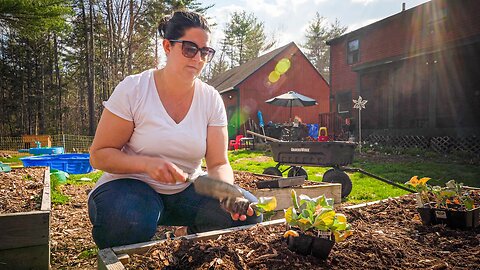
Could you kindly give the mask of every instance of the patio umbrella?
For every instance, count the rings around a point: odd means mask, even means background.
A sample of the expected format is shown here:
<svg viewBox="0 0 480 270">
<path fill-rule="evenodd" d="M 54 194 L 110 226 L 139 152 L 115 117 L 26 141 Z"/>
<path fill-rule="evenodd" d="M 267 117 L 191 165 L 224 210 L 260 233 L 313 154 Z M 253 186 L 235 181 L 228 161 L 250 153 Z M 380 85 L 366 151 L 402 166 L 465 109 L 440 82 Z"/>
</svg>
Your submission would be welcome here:
<svg viewBox="0 0 480 270">
<path fill-rule="evenodd" d="M 286 107 L 290 107 L 290 120 L 292 117 L 292 107 L 302 107 L 313 106 L 318 104 L 315 100 L 306 96 L 300 94 L 293 91 L 289 91 L 289 92 L 283 94 L 265 101 L 265 102 L 273 105 Z"/>
</svg>

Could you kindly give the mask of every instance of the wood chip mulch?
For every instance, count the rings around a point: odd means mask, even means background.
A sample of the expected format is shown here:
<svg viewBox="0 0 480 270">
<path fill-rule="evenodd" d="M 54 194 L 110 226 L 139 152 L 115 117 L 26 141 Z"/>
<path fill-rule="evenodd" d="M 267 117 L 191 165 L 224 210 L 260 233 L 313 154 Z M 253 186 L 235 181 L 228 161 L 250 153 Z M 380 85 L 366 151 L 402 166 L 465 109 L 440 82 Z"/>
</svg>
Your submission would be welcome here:
<svg viewBox="0 0 480 270">
<path fill-rule="evenodd" d="M 413 197 L 410 196 L 357 209 L 341 210 L 347 215 L 355 234 L 343 242 L 336 244 L 327 260 L 323 261 L 311 256 L 303 256 L 289 251 L 282 237 L 286 226 L 260 227 L 256 226 L 251 229 L 224 235 L 215 240 L 209 240 L 194 242 L 190 240 L 169 240 L 153 247 L 144 255 L 132 255 L 126 269 L 363 269 L 480 269 L 480 228 L 462 231 L 449 229 L 442 225 L 430 226 L 423 226 L 418 218 Z"/>
<path fill-rule="evenodd" d="M 23 168 L 21 169 L 17 169 L 10 172 L 0 174 L 0 214 L 27 212 L 41 209 L 41 199 L 43 191 L 45 168 Z"/>
</svg>

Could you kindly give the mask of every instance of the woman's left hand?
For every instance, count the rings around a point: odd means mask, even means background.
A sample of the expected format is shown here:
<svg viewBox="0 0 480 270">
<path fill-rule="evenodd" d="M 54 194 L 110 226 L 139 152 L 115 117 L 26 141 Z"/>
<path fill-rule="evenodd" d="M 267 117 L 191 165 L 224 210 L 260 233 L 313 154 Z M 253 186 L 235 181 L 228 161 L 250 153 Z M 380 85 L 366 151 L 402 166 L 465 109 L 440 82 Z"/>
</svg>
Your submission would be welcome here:
<svg viewBox="0 0 480 270">
<path fill-rule="evenodd" d="M 236 221 L 236 220 L 245 221 L 247 217 L 248 216 L 252 216 L 254 213 L 249 201 L 244 198 L 238 197 L 234 199 L 232 198 L 228 198 L 221 201 L 220 204 L 224 210 L 225 210 L 230 213 L 232 219 Z"/>
</svg>

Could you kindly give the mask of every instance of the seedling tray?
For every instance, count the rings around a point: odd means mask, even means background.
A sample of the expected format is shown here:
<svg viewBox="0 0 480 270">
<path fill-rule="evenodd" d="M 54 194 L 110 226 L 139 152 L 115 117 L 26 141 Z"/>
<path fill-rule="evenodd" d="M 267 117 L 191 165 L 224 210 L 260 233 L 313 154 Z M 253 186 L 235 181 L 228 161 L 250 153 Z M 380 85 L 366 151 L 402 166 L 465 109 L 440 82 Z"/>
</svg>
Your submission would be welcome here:
<svg viewBox="0 0 480 270">
<path fill-rule="evenodd" d="M 472 229 L 480 226 L 480 207 L 471 210 L 461 211 L 446 209 L 433 208 L 426 206 L 417 208 L 417 212 L 418 211 L 422 220 L 423 224 L 427 225 L 444 224 L 451 228 L 468 229 Z"/>
</svg>

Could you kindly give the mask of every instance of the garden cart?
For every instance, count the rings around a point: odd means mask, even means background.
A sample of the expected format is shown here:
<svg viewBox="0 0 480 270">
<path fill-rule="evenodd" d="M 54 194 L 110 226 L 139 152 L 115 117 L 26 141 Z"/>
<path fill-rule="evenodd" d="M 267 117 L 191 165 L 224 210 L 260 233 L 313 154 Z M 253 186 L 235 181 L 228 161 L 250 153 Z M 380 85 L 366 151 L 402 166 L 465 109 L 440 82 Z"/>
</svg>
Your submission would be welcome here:
<svg viewBox="0 0 480 270">
<path fill-rule="evenodd" d="M 304 176 L 308 180 L 308 175 L 303 166 L 334 167 L 326 171 L 323 177 L 323 182 L 336 183 L 342 184 L 342 197 L 346 197 L 351 191 L 352 187 L 352 183 L 348 175 L 342 169 L 343 166 L 353 163 L 355 144 L 350 142 L 329 141 L 325 142 L 299 141 L 283 141 L 253 132 L 247 130 L 247 133 L 264 138 L 268 140 L 272 150 L 273 159 L 278 164 L 274 167 L 269 167 L 264 170 L 263 174 L 282 176 L 283 172 L 288 171 L 288 177 L 299 176 Z M 288 169 L 280 170 L 281 165 L 287 165 Z"/>
<path fill-rule="evenodd" d="M 352 189 L 352 183 L 350 178 L 345 171 L 352 172 L 359 172 L 400 188 L 412 192 L 416 192 L 403 186 L 391 181 L 367 172 L 361 169 L 344 167 L 353 163 L 354 155 L 356 144 L 352 142 L 334 141 L 319 142 L 311 141 L 283 141 L 253 132 L 247 130 L 247 133 L 267 139 L 271 147 L 273 159 L 278 164 L 274 167 L 269 167 L 264 170 L 262 174 L 281 176 L 286 171 L 288 171 L 288 177 L 299 176 L 304 176 L 308 180 L 308 175 L 303 166 L 324 167 L 333 167 L 324 173 L 322 181 L 330 183 L 338 183 L 342 184 L 342 189 L 341 196 L 343 198 L 349 195 Z M 289 167 L 280 171 L 280 165 L 286 165 Z"/>
</svg>

